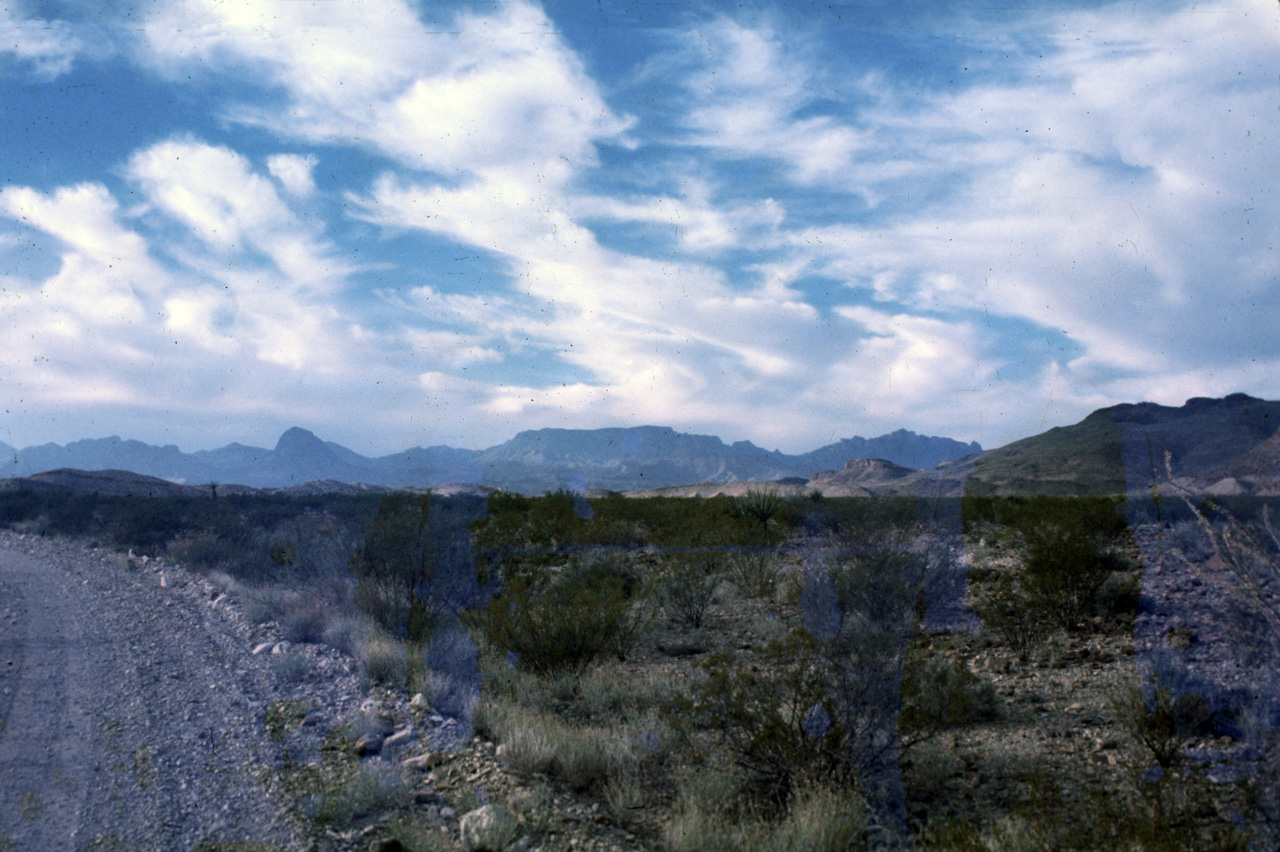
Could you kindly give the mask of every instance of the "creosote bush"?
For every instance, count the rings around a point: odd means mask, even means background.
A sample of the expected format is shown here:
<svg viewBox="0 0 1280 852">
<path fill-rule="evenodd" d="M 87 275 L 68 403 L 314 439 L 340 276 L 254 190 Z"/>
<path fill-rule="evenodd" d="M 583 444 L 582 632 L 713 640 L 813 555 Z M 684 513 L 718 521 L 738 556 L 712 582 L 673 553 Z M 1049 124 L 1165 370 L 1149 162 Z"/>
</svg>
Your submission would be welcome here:
<svg viewBox="0 0 1280 852">
<path fill-rule="evenodd" d="M 582 671 L 603 655 L 611 653 L 624 659 L 646 618 L 637 609 L 640 580 L 612 559 L 597 559 L 570 565 L 554 578 L 544 571 L 517 573 L 507 579 L 505 589 L 484 608 L 469 612 L 466 620 L 490 644 L 513 655 L 520 668 L 541 674 Z"/>
<path fill-rule="evenodd" d="M 904 667 L 899 715 L 899 725 L 908 746 L 925 741 L 946 729 L 999 718 L 1000 704 L 993 684 L 978 677 L 959 659 L 950 662 L 940 657 L 909 656 Z"/>
<path fill-rule="evenodd" d="M 723 572 L 718 554 L 704 553 L 669 559 L 663 567 L 657 582 L 657 595 L 672 620 L 696 629 L 702 627 L 712 603 Z"/>
<path fill-rule="evenodd" d="M 744 792 L 759 804 L 777 808 L 785 804 L 799 780 L 814 776 L 852 785 L 858 773 L 849 744 L 850 731 L 840 724 L 829 694 L 828 672 L 816 641 L 804 631 L 795 630 L 783 641 L 771 643 L 761 651 L 755 664 L 735 662 L 724 653 L 714 654 L 702 664 L 703 679 L 695 683 L 689 694 L 675 697 L 664 708 L 664 719 L 679 734 L 689 739 L 697 729 L 713 732 L 717 746 L 727 750 L 741 773 Z"/>
<path fill-rule="evenodd" d="M 1156 684 L 1146 691 L 1135 685 L 1121 690 L 1112 697 L 1112 704 L 1122 725 L 1131 736 L 1148 750 L 1159 767 L 1167 771 L 1181 763 L 1184 756 L 1184 744 L 1190 737 L 1211 733 L 1214 726 L 1214 714 L 1208 701 L 1202 696 L 1186 691 L 1176 694 L 1169 688 Z"/>
<path fill-rule="evenodd" d="M 1094 613 L 1098 591 L 1113 572 L 1127 567 L 1115 554 L 1083 532 L 1055 526 L 1045 526 L 1025 533 L 1024 566 L 1021 583 L 1033 606 L 1058 626 L 1069 631 L 1080 630 Z"/>
</svg>

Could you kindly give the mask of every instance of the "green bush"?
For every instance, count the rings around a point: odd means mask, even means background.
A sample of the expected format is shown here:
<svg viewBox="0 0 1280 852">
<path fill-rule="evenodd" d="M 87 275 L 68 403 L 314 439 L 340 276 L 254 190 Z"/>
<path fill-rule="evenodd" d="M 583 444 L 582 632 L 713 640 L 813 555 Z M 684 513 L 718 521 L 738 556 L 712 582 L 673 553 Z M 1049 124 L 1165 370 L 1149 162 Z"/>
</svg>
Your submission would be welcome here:
<svg viewBox="0 0 1280 852">
<path fill-rule="evenodd" d="M 375 635 L 365 641 L 360 653 L 365 675 L 371 683 L 395 689 L 406 689 L 408 674 L 407 651 L 402 643 Z"/>
<path fill-rule="evenodd" d="M 509 578 L 504 592 L 492 599 L 486 608 L 471 611 L 466 620 L 470 626 L 480 631 L 489 643 L 505 652 L 514 653 L 520 669 L 537 673 L 581 672 L 604 653 L 625 655 L 642 622 L 634 612 L 640 580 L 613 560 L 596 560 L 572 565 L 558 577 L 551 578 L 538 573 L 523 572 Z"/>
<path fill-rule="evenodd" d="M 1051 626 L 1047 615 L 1042 608 L 1023 587 L 1019 579 L 1008 573 L 1002 572 L 973 593 L 973 609 L 988 629 L 994 632 L 1025 661 L 1031 651 L 1048 637 Z"/>
<path fill-rule="evenodd" d="M 328 791 L 323 795 L 317 816 L 318 821 L 328 823 L 330 827 L 341 829 L 349 827 L 359 818 L 372 814 L 383 814 L 407 807 L 410 800 L 410 789 L 396 766 L 376 764 L 358 769 L 342 785 Z"/>
<path fill-rule="evenodd" d="M 1024 566 L 1021 582 L 1033 605 L 1064 630 L 1080 630 L 1094 613 L 1099 590 L 1112 573 L 1126 567 L 1114 554 L 1084 533 L 1050 525 L 1027 533 L 1023 552 Z"/>
<path fill-rule="evenodd" d="M 667 561 L 660 574 L 657 583 L 657 595 L 671 619 L 693 628 L 700 628 L 705 621 L 723 572 L 718 555 L 713 553 L 701 553 Z"/>
<path fill-rule="evenodd" d="M 674 731 L 691 741 L 696 730 L 712 731 L 718 748 L 726 750 L 743 774 L 744 791 L 756 802 L 774 808 L 785 805 L 799 780 L 817 777 L 850 783 L 856 775 L 848 742 L 850 731 L 840 724 L 830 697 L 829 671 L 821 656 L 818 642 L 802 630 L 795 630 L 784 640 L 764 647 L 753 664 L 734 662 L 724 652 L 710 656 L 701 666 L 704 677 L 695 683 L 688 694 L 675 697 L 663 709 L 663 715 Z"/>
<path fill-rule="evenodd" d="M 1212 732 L 1214 716 L 1208 700 L 1189 691 L 1174 695 L 1172 690 L 1155 684 L 1147 696 L 1142 688 L 1134 686 L 1122 690 L 1112 697 L 1112 703 L 1121 724 L 1130 736 L 1147 749 L 1161 769 L 1168 770 L 1180 763 L 1183 758 L 1185 742 L 1191 737 Z"/>
<path fill-rule="evenodd" d="M 899 728 L 909 744 L 916 744 L 930 738 L 945 729 L 993 719 L 999 716 L 1000 703 L 993 684 L 976 676 L 962 660 L 949 661 L 939 657 L 928 659 L 910 656 L 904 666 L 899 714 Z"/>
<path fill-rule="evenodd" d="M 296 562 L 298 554 L 296 545 L 290 541 L 285 539 L 281 539 L 274 542 L 271 546 L 269 553 L 271 559 L 274 565 L 279 568 L 286 568 L 291 566 Z"/>
<path fill-rule="evenodd" d="M 422 642 L 429 634 L 429 619 L 424 617 L 428 604 L 421 598 L 421 590 L 435 574 L 435 552 L 430 528 L 431 494 L 393 493 L 385 497 L 380 504 L 368 538 L 350 560 L 350 572 L 356 580 L 354 596 L 357 607 L 391 634 Z M 411 625 L 417 635 L 410 635 Z"/>
</svg>

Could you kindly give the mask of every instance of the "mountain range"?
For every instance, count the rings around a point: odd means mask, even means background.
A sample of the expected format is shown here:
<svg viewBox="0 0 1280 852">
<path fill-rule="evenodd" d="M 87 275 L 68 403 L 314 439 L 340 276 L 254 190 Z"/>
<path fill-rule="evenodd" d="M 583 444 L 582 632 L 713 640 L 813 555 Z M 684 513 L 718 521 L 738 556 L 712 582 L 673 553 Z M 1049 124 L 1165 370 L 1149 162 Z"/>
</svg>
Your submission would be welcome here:
<svg viewBox="0 0 1280 852">
<path fill-rule="evenodd" d="M 210 483 L 275 489 L 315 480 L 393 487 L 437 487 L 451 483 L 476 483 L 535 495 L 555 488 L 625 490 L 681 485 L 689 482 L 774 481 L 790 477 L 806 481 L 815 473 L 840 466 L 852 458 L 885 458 L 905 467 L 922 468 L 981 452 L 981 446 L 902 430 L 876 438 L 853 437 L 797 456 L 763 449 L 745 440 L 727 445 L 718 437 L 677 432 L 669 427 L 645 426 L 588 430 L 546 429 L 522 432 L 503 444 L 477 451 L 441 446 L 417 447 L 391 455 L 371 459 L 296 426 L 283 433 L 273 450 L 233 443 L 219 449 L 186 453 L 171 445 L 160 447 L 114 437 L 36 446 L 18 450 L 0 442 L 4 477 L 27 477 L 63 468 L 87 471 L 120 470 L 207 489 Z"/>
<path fill-rule="evenodd" d="M 1006 494 L 1194 494 L 1280 496 L 1280 403 L 1237 393 L 1220 399 L 1194 398 L 1177 407 L 1146 402 L 1101 408 L 1080 421 L 985 452 L 977 445 L 902 430 L 873 439 L 851 438 L 799 455 L 764 450 L 747 441 L 726 444 L 718 438 L 654 426 L 587 430 L 549 429 L 522 432 L 503 444 L 475 452 L 438 445 L 370 459 L 300 428 L 289 428 L 271 450 L 239 444 L 193 453 L 112 438 L 16 449 L 0 444 L 0 452 L 10 460 L 3 471 L 15 486 L 19 476 L 34 486 L 109 493 L 204 494 L 216 483 L 219 495 L 249 488 L 284 489 L 291 493 L 364 490 L 399 487 L 434 488 L 459 483 L 536 494 L 562 487 L 589 494 L 620 490 L 633 495 L 708 496 L 718 493 L 741 494 L 765 482 L 786 495 L 818 491 L 828 496 Z M 127 471 L 116 476 L 92 471 Z"/>
</svg>

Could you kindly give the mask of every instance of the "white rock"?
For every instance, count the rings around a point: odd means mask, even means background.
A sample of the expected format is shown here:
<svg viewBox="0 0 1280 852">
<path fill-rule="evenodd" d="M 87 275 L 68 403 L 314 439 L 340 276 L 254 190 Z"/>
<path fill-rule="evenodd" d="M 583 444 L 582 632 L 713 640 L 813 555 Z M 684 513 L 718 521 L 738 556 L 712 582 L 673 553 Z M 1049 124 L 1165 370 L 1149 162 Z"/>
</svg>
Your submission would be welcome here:
<svg viewBox="0 0 1280 852">
<path fill-rule="evenodd" d="M 461 836 L 465 846 L 472 852 L 504 852 L 514 839 L 517 829 L 517 818 L 504 806 L 497 804 L 488 804 L 468 813 L 461 818 L 460 825 Z"/>
</svg>

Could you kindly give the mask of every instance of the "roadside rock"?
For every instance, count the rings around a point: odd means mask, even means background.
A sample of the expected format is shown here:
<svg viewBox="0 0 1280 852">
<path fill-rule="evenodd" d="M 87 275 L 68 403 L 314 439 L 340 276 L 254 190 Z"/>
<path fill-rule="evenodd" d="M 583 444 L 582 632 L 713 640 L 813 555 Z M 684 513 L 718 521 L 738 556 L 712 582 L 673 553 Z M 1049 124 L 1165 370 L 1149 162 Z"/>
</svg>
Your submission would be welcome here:
<svg viewBox="0 0 1280 852">
<path fill-rule="evenodd" d="M 517 820 L 513 813 L 502 805 L 488 804 L 466 814 L 460 820 L 461 836 L 465 846 L 472 852 L 503 852 L 514 839 L 517 829 Z"/>
</svg>

